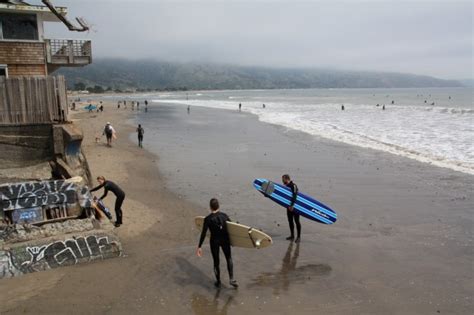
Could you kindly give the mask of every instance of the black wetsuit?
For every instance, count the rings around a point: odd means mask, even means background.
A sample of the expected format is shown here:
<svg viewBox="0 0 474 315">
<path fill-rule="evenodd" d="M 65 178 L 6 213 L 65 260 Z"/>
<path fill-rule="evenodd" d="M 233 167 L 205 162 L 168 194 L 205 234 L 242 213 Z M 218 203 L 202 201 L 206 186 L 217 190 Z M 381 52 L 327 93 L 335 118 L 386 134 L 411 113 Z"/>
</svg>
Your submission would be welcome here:
<svg viewBox="0 0 474 315">
<path fill-rule="evenodd" d="M 144 133 L 144 129 L 142 127 L 138 127 L 137 129 L 138 137 L 139 146 L 141 147 L 142 145 L 143 137 Z"/>
<path fill-rule="evenodd" d="M 213 259 L 214 263 L 214 270 L 217 281 L 220 282 L 220 270 L 219 263 L 220 265 L 219 254 L 219 247 L 221 247 L 225 256 L 227 263 L 227 267 L 230 279 L 233 280 L 233 264 L 231 254 L 231 249 L 229 236 L 228 234 L 226 222 L 230 220 L 227 214 L 223 213 L 219 211 L 219 212 L 209 214 L 204 220 L 202 231 L 198 247 L 201 247 L 203 243 L 206 236 L 207 230 L 209 229 L 211 233 L 210 240 L 210 246 Z"/>
<path fill-rule="evenodd" d="M 290 211 L 287 207 L 287 216 L 291 233 L 291 237 L 294 238 L 294 223 L 296 224 L 297 232 L 297 238 L 300 238 L 301 232 L 300 216 L 299 214 L 294 211 L 296 210 Z M 293 194 L 290 206 L 294 206 L 295 203 L 297 198 L 298 189 L 297 185 L 291 181 L 285 186 L 287 187 L 291 190 Z"/>
<path fill-rule="evenodd" d="M 104 183 L 90 190 L 92 192 L 96 191 L 102 188 L 104 188 L 104 194 L 98 199 L 102 200 L 107 196 L 108 192 L 109 191 L 110 191 L 115 194 L 116 198 L 115 207 L 116 219 L 116 223 L 118 224 L 122 224 L 122 211 L 121 207 L 123 203 L 125 196 L 125 194 L 121 188 L 113 182 L 106 180 Z"/>
</svg>

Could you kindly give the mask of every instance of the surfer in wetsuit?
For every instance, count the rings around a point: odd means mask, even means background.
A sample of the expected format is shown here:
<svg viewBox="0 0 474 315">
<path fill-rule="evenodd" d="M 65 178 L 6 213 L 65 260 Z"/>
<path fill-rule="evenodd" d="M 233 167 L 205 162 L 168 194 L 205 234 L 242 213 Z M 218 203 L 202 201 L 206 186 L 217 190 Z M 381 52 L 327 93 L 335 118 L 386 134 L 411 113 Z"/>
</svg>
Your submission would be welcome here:
<svg viewBox="0 0 474 315">
<path fill-rule="evenodd" d="M 142 148 L 143 148 L 142 144 L 143 140 L 144 130 L 140 123 L 137 128 L 138 138 L 138 146 Z"/>
<path fill-rule="evenodd" d="M 199 257 L 203 256 L 201 247 L 204 241 L 208 228 L 211 234 L 210 239 L 210 246 L 214 264 L 214 271 L 216 278 L 215 286 L 220 287 L 221 283 L 220 279 L 219 254 L 219 248 L 222 248 L 227 262 L 227 267 L 230 281 L 230 285 L 236 288 L 238 287 L 237 281 L 233 277 L 233 264 L 231 254 L 231 247 L 226 222 L 230 220 L 227 214 L 219 211 L 219 203 L 217 199 L 213 198 L 210 201 L 210 209 L 211 213 L 205 218 L 196 254 Z"/>
<path fill-rule="evenodd" d="M 111 181 L 106 180 L 104 176 L 98 176 L 97 179 L 100 185 L 90 190 L 90 192 L 96 191 L 104 187 L 104 194 L 98 200 L 103 200 L 107 195 L 109 190 L 110 191 L 115 194 L 116 198 L 115 207 L 116 218 L 115 227 L 119 227 L 122 223 L 122 211 L 121 207 L 125 198 L 125 194 L 121 188 L 116 184 Z"/>
<path fill-rule="evenodd" d="M 300 215 L 294 211 L 294 205 L 296 201 L 297 197 L 298 189 L 296 184 L 294 184 L 289 175 L 287 174 L 282 176 L 282 180 L 283 184 L 291 190 L 293 195 L 292 196 L 291 202 L 289 207 L 287 207 L 287 216 L 291 233 L 291 235 L 285 239 L 291 241 L 295 239 L 294 236 L 294 224 L 296 224 L 297 232 L 297 237 L 294 243 L 299 243 L 301 234 Z"/>
</svg>

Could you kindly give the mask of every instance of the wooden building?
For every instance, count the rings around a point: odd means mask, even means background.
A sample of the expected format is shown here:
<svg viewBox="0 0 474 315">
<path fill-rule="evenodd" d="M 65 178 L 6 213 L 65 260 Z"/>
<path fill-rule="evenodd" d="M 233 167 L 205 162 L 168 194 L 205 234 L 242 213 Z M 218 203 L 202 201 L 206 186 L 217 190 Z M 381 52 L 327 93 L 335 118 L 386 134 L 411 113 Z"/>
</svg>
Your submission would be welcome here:
<svg viewBox="0 0 474 315">
<path fill-rule="evenodd" d="M 89 65 L 92 61 L 90 40 L 56 39 L 44 38 L 44 22 L 62 23 L 71 31 L 83 32 L 89 30 L 86 24 L 81 18 L 75 18 L 80 26 L 76 27 L 66 17 L 67 11 L 66 7 L 56 7 L 48 0 L 40 0 L 45 5 L 31 5 L 23 1 L 13 0 L 0 0 L 0 168 L 21 168 L 51 161 L 55 162 L 55 170 L 60 172 L 66 178 L 80 176 L 89 182 L 91 181 L 86 159 L 81 150 L 82 132 L 69 122 L 66 83 L 64 76 L 54 76 L 50 74 L 61 66 L 74 67 Z"/>
<path fill-rule="evenodd" d="M 53 39 L 44 38 L 44 22 L 62 22 L 56 14 L 65 17 L 67 13 L 67 7 L 55 7 L 56 15 L 48 6 L 30 5 L 23 1 L 8 1 L 0 0 L 0 76 L 10 77 L 23 76 L 47 76 L 60 67 L 67 66 L 83 66 L 92 63 L 91 40 Z"/>
</svg>

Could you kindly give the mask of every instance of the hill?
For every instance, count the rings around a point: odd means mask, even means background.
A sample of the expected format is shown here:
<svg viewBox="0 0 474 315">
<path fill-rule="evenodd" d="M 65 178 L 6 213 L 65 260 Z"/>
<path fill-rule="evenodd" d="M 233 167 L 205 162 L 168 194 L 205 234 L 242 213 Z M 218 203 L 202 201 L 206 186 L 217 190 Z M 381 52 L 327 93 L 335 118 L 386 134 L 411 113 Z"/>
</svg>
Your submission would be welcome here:
<svg viewBox="0 0 474 315">
<path fill-rule="evenodd" d="M 152 90 L 165 90 L 188 89 L 192 90 L 213 89 L 281 89 L 304 88 L 398 88 L 421 87 L 450 87 L 463 86 L 459 82 L 451 80 L 443 80 L 427 76 L 397 73 L 345 71 L 322 69 L 286 69 L 210 64 L 199 64 L 189 63 L 185 64 L 153 61 L 149 60 L 132 61 L 123 59 L 96 59 L 93 64 L 83 68 L 64 68 L 56 72 L 66 76 L 69 87 L 78 89 L 95 86 L 99 89 L 125 90 L 129 89 Z"/>
</svg>

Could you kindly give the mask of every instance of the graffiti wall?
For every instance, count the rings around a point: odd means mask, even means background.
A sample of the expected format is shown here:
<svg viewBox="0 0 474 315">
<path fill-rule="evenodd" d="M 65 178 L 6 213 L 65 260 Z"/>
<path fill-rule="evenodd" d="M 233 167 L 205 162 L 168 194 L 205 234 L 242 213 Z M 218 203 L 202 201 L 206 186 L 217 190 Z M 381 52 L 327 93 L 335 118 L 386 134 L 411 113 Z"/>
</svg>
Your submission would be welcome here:
<svg viewBox="0 0 474 315">
<path fill-rule="evenodd" d="M 44 215 L 41 209 L 50 206 L 58 206 L 65 207 L 78 204 L 82 208 L 87 208 L 91 207 L 91 194 L 86 186 L 79 187 L 76 183 L 69 180 L 54 180 L 53 181 L 27 182 L 0 185 L 0 215 L 7 211 L 14 211 L 12 217 L 15 223 L 32 222 L 38 222 L 44 220 Z"/>
<path fill-rule="evenodd" d="M 99 234 L 101 235 L 93 235 L 74 237 L 63 240 L 58 240 L 45 244 L 27 245 L 0 251 L 0 278 L 6 278 L 13 277 L 33 272 L 46 270 L 48 269 L 88 262 L 99 259 L 118 257 L 122 254 L 121 244 L 118 239 L 113 235 Z"/>
<path fill-rule="evenodd" d="M 0 186 L 0 209 L 4 211 L 13 210 L 23 208 L 30 208 L 55 204 L 73 204 L 79 201 L 78 193 L 83 194 L 87 192 L 87 188 L 79 189 L 75 183 L 64 180 L 55 180 L 53 181 L 29 182 L 10 184 Z"/>
</svg>

